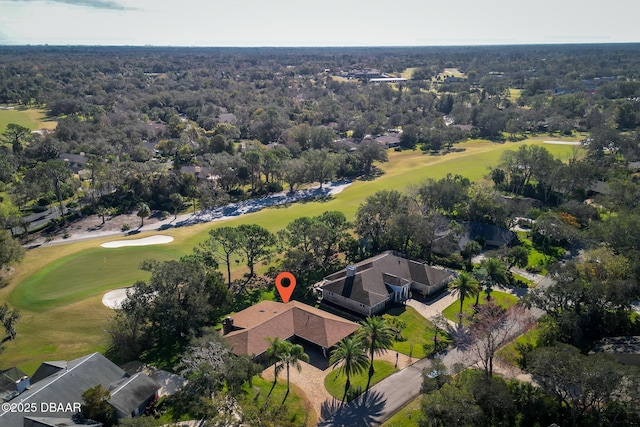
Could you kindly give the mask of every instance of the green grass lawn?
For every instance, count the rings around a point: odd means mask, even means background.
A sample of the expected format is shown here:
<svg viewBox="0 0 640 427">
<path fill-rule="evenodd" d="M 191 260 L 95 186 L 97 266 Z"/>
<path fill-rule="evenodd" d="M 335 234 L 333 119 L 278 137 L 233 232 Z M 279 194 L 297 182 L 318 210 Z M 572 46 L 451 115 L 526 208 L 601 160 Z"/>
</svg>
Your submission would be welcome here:
<svg viewBox="0 0 640 427">
<path fill-rule="evenodd" d="M 170 244 L 132 248 L 102 249 L 99 244 L 119 237 L 105 238 L 52 246 L 46 245 L 28 252 L 23 262 L 16 269 L 9 286 L 0 290 L 0 304 L 8 300 L 21 310 L 22 318 L 17 326 L 18 338 L 5 344 L 5 350 L 0 357 L 0 366 L 17 366 L 31 374 L 42 360 L 73 359 L 91 352 L 103 350 L 107 340 L 104 328 L 111 311 L 101 305 L 101 295 L 108 290 L 130 285 L 147 274 L 137 268 L 144 259 L 175 259 L 191 252 L 193 248 L 206 239 L 208 230 L 223 225 L 236 226 L 243 223 L 257 223 L 276 233 L 294 219 L 303 216 L 316 216 L 327 210 L 340 210 L 352 221 L 356 211 L 366 197 L 382 189 L 406 189 L 408 185 L 430 178 L 439 179 L 449 173 L 460 173 L 473 180 L 479 180 L 487 173 L 489 167 L 497 165 L 502 152 L 507 149 L 515 150 L 521 143 L 543 143 L 531 140 L 518 143 L 497 144 L 484 141 L 471 141 L 456 145 L 466 151 L 439 156 L 424 155 L 419 151 L 389 152 L 389 162 L 379 165 L 384 175 L 372 181 L 356 181 L 342 192 L 327 200 L 299 203 L 272 208 L 224 221 L 162 231 L 176 239 Z M 561 145 L 545 145 L 547 149 L 562 160 L 570 155 L 572 147 Z M 234 278 L 242 274 L 244 267 L 234 270 Z M 158 233 L 142 233 L 131 238 L 138 238 Z M 415 352 L 421 345 L 414 345 Z"/>
<path fill-rule="evenodd" d="M 518 367 L 518 362 L 523 356 L 518 349 L 519 346 L 525 345 L 529 345 L 535 348 L 537 344 L 540 333 L 540 329 L 536 326 L 529 330 L 501 349 L 497 353 L 497 357 L 504 361 Z"/>
<path fill-rule="evenodd" d="M 546 267 L 551 264 L 555 263 L 564 251 L 562 248 L 556 247 L 551 247 L 546 253 L 542 252 L 533 245 L 532 241 L 528 236 L 528 232 L 518 232 L 518 238 L 522 244 L 522 246 L 528 250 L 529 256 L 527 268 L 537 272 L 539 274 L 546 275 L 548 271 Z"/>
<path fill-rule="evenodd" d="M 314 425 L 318 422 L 318 417 L 313 407 L 302 390 L 295 385 L 291 384 L 289 394 L 284 402 L 289 414 L 288 418 L 297 425 Z M 265 405 L 269 401 L 271 405 L 278 406 L 282 404 L 286 391 L 286 379 L 279 379 L 271 395 L 267 397 L 273 384 L 272 381 L 268 381 L 260 377 L 255 377 L 252 381 L 252 389 L 249 393 L 248 398 L 254 401 L 258 407 Z"/>
<path fill-rule="evenodd" d="M 146 259 L 166 260 L 175 259 L 180 253 L 165 244 L 145 247 L 130 247 L 117 250 L 98 247 L 79 252 L 47 265 L 31 276 L 12 292 L 9 297 L 9 302 L 14 306 L 21 309 L 28 309 L 40 313 L 78 302 L 96 295 L 102 296 L 106 291 L 119 287 L 131 286 L 136 280 L 143 280 L 149 277 L 150 273 L 139 269 L 140 263 Z"/>
<path fill-rule="evenodd" d="M 418 427 L 418 422 L 421 417 L 420 403 L 423 396 L 420 396 L 413 400 L 381 425 L 384 427 Z"/>
<path fill-rule="evenodd" d="M 41 129 L 48 129 L 53 130 L 57 126 L 57 122 L 48 120 L 46 118 L 44 110 L 36 109 L 29 109 L 21 110 L 17 108 L 9 110 L 0 109 L 0 134 L 6 130 L 7 125 L 11 123 L 26 127 L 32 130 Z"/>
<path fill-rule="evenodd" d="M 396 351 L 417 359 L 423 358 L 428 355 L 427 350 L 431 351 L 433 348 L 433 338 L 435 330 L 433 323 L 419 314 L 413 307 L 401 307 L 389 310 L 385 316 L 396 316 L 405 322 L 406 326 L 402 333 L 403 337 L 407 340 L 394 342 L 392 350 Z M 439 342 L 449 342 L 449 337 L 443 332 L 439 332 Z"/>
<path fill-rule="evenodd" d="M 337 371 L 332 371 L 326 376 L 324 381 L 325 387 L 330 394 L 338 400 L 342 400 L 344 393 L 344 389 L 346 382 L 346 377 L 341 374 L 337 374 Z M 371 380 L 370 387 L 393 373 L 398 370 L 392 364 L 386 361 L 374 359 L 374 366 L 375 372 Z M 351 390 L 355 390 L 360 386 L 361 391 L 364 391 L 368 380 L 368 366 L 363 372 L 358 375 L 351 377 Z"/>
<path fill-rule="evenodd" d="M 513 305 L 517 302 L 517 297 L 510 294 L 493 290 L 491 294 L 492 301 L 496 304 L 501 306 L 507 308 Z M 459 300 L 457 300 L 449 305 L 443 312 L 444 317 L 452 321 L 457 323 L 459 320 L 460 304 Z M 462 312 L 464 317 L 473 314 L 473 307 L 477 298 L 474 297 L 464 299 Z M 486 303 L 486 296 L 485 292 L 481 292 L 479 304 L 483 304 Z"/>
</svg>

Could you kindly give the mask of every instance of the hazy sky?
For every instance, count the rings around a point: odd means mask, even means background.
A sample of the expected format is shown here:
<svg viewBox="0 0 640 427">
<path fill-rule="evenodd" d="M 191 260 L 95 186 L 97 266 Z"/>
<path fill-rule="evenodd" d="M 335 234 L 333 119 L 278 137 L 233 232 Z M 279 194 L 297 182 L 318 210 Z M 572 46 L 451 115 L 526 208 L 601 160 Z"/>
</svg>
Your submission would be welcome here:
<svg viewBox="0 0 640 427">
<path fill-rule="evenodd" d="M 403 1 L 359 0 L 178 0 L 0 0 L 0 44 L 46 44 L 198 46 L 396 46 L 557 43 L 640 42 L 640 0 L 539 0 L 527 2 L 515 0 L 407 0 Z"/>
</svg>

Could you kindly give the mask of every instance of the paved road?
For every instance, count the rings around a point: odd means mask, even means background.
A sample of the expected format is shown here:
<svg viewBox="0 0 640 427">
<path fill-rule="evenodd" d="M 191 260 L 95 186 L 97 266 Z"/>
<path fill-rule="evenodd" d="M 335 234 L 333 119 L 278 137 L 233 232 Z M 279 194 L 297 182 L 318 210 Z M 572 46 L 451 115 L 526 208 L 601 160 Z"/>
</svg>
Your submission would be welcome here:
<svg viewBox="0 0 640 427">
<path fill-rule="evenodd" d="M 52 220 L 60 217 L 60 206 L 53 206 L 52 208 L 46 211 L 23 216 L 21 220 L 26 222 L 29 224 L 28 227 L 29 232 L 47 224 Z M 19 226 L 14 228 L 14 233 L 17 234 L 23 233 L 24 231 L 23 227 Z M 69 212 L 65 206 L 65 213 Z"/>
</svg>

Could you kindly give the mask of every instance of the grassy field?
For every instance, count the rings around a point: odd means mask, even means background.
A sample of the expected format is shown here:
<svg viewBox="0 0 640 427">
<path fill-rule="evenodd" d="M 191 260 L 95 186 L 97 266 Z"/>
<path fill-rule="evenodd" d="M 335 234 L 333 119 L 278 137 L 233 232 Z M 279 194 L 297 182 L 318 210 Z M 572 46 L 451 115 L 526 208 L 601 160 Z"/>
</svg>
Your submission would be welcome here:
<svg viewBox="0 0 640 427">
<path fill-rule="evenodd" d="M 57 126 L 57 122 L 48 120 L 46 118 L 44 110 L 36 109 L 29 109 L 21 110 L 16 108 L 14 109 L 0 109 L 0 134 L 6 130 L 7 125 L 11 123 L 20 125 L 28 128 L 32 130 L 41 129 L 46 129 L 53 130 Z"/>
<path fill-rule="evenodd" d="M 288 411 L 288 419 L 301 426 L 306 425 L 316 425 L 318 420 L 318 416 L 302 390 L 294 384 L 289 385 L 291 389 L 284 404 Z M 279 380 L 271 395 L 267 398 L 273 383 L 259 377 L 252 379 L 252 390 L 249 396 L 256 404 L 259 407 L 266 404 L 268 399 L 274 407 L 281 404 L 286 393 L 286 380 Z"/>
<path fill-rule="evenodd" d="M 343 375 L 336 372 L 330 372 L 325 378 L 325 387 L 330 394 L 338 400 L 342 400 L 344 393 L 344 389 L 346 382 L 346 377 Z M 372 386 L 383 379 L 387 377 L 397 370 L 392 364 L 386 361 L 374 359 L 374 366 L 375 372 L 371 380 L 370 386 Z M 359 386 L 361 391 L 365 390 L 368 379 L 368 366 L 362 373 L 351 377 L 351 390 L 356 390 Z"/>
<path fill-rule="evenodd" d="M 497 355 L 500 359 L 515 366 L 518 366 L 518 362 L 523 356 L 517 347 L 522 346 L 531 346 L 532 348 L 536 348 L 540 333 L 540 329 L 536 326 L 526 332 L 504 347 L 497 351 Z"/>
<path fill-rule="evenodd" d="M 510 294 L 493 290 L 491 294 L 492 301 L 496 304 L 501 306 L 507 308 L 513 305 L 517 302 L 517 297 Z M 459 318 L 460 306 L 459 300 L 456 301 L 448 306 L 443 312 L 444 317 L 454 322 L 458 322 Z M 462 312 L 464 317 L 473 314 L 473 307 L 477 298 L 474 297 L 464 299 Z M 485 292 L 482 292 L 479 300 L 479 304 L 483 304 L 486 303 L 486 296 Z"/>
<path fill-rule="evenodd" d="M 161 233 L 175 237 L 174 243 L 164 245 L 114 249 L 103 249 L 98 245 L 107 240 L 116 240 L 120 237 L 98 239 L 59 245 L 48 245 L 28 251 L 26 258 L 16 269 L 9 286 L 0 290 L 0 303 L 7 301 L 21 309 L 22 317 L 17 326 L 18 337 L 5 345 L 5 351 L 0 357 L 0 366 L 17 366 L 31 374 L 42 360 L 72 359 L 91 352 L 104 350 L 106 335 L 103 328 L 111 311 L 101 304 L 102 294 L 108 290 L 132 284 L 147 274 L 137 269 L 140 262 L 149 258 L 163 259 L 176 258 L 191 252 L 192 248 L 206 239 L 208 230 L 221 224 L 235 226 L 244 223 L 258 223 L 275 233 L 294 219 L 303 216 L 315 216 L 327 210 L 340 210 L 351 220 L 366 197 L 381 189 L 406 189 L 408 185 L 430 178 L 438 179 L 449 173 L 458 173 L 477 181 L 487 174 L 489 167 L 497 165 L 501 153 L 507 149 L 516 149 L 521 143 L 496 144 L 484 141 L 471 141 L 457 146 L 466 150 L 441 156 L 427 156 L 418 151 L 400 152 L 389 151 L 389 162 L 380 165 L 384 175 L 374 180 L 355 182 L 341 193 L 328 200 L 300 203 L 268 209 L 222 222 L 166 230 Z M 544 145 L 557 157 L 564 160 L 570 156 L 573 147 L 562 145 Z M 145 237 L 151 233 L 142 233 L 133 238 Z M 541 144 L 541 140 L 525 142 Z"/>
<path fill-rule="evenodd" d="M 393 350 L 417 359 L 423 358 L 428 355 L 424 346 L 433 348 L 433 338 L 435 330 L 434 325 L 427 319 L 422 316 L 413 307 L 404 307 L 400 308 L 393 308 L 386 313 L 391 316 L 397 316 L 407 324 L 402 334 L 407 340 L 394 342 L 392 349 Z M 439 341 L 448 339 L 443 334 L 439 334 Z"/>
<path fill-rule="evenodd" d="M 401 409 L 388 420 L 382 424 L 382 427 L 418 427 L 418 422 L 421 418 L 420 402 L 423 396 L 419 396 Z"/>
</svg>

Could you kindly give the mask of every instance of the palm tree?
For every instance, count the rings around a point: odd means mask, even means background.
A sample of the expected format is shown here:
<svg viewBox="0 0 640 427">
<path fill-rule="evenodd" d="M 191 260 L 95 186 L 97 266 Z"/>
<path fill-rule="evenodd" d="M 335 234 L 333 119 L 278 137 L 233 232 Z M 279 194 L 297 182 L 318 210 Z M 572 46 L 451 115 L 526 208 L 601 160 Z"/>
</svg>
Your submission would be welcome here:
<svg viewBox="0 0 640 427">
<path fill-rule="evenodd" d="M 146 203 L 142 202 L 138 205 L 138 209 L 137 216 L 141 218 L 141 223 L 140 227 L 144 226 L 144 218 L 149 216 L 150 214 L 150 209 L 149 207 Z"/>
<path fill-rule="evenodd" d="M 345 338 L 337 344 L 331 354 L 329 362 L 334 369 L 338 368 L 338 372 L 344 374 L 346 377 L 345 390 L 342 402 L 346 399 L 347 393 L 350 387 L 350 376 L 359 374 L 365 370 L 369 359 L 362 345 L 362 341 L 354 338 Z"/>
<path fill-rule="evenodd" d="M 286 349 L 286 345 L 287 341 L 284 341 L 277 337 L 273 338 L 266 337 L 266 339 L 270 344 L 266 351 L 265 356 L 268 363 L 274 363 L 274 381 L 269 393 L 268 396 L 271 394 L 277 382 L 277 377 L 283 366 L 281 362 L 281 356 L 285 353 Z"/>
<path fill-rule="evenodd" d="M 503 262 L 496 258 L 487 258 L 482 261 L 480 265 L 486 272 L 488 280 L 485 290 L 488 300 L 490 299 L 490 295 L 492 288 L 492 286 L 498 284 L 502 285 L 506 285 L 509 281 L 508 272 L 507 268 Z"/>
<path fill-rule="evenodd" d="M 293 366 L 300 372 L 302 368 L 300 361 L 309 362 L 309 356 L 304 352 L 304 348 L 300 345 L 292 343 L 288 341 L 283 341 L 284 345 L 284 351 L 280 357 L 281 365 L 284 365 L 286 369 L 287 381 L 287 390 L 283 400 L 283 404 L 289 394 L 290 386 L 290 367 Z"/>
<path fill-rule="evenodd" d="M 488 280 L 490 280 L 487 273 L 486 269 L 481 266 L 472 270 L 474 279 L 478 282 L 478 286 L 479 288 L 476 294 L 476 300 L 474 305 L 476 308 L 479 304 L 480 290 L 486 286 Z"/>
<path fill-rule="evenodd" d="M 449 290 L 453 293 L 458 295 L 460 301 L 459 320 L 460 326 L 462 322 L 462 315 L 464 299 L 470 296 L 475 296 L 479 291 L 478 283 L 470 272 L 460 272 L 457 278 L 449 283 Z"/>
<path fill-rule="evenodd" d="M 391 348 L 393 344 L 393 331 L 389 323 L 383 318 L 379 316 L 366 318 L 362 323 L 363 327 L 359 330 L 360 337 L 363 341 L 363 343 L 368 350 L 370 360 L 367 387 L 368 390 L 371 379 L 375 371 L 373 366 L 374 354 L 380 354 L 385 350 Z"/>
</svg>

